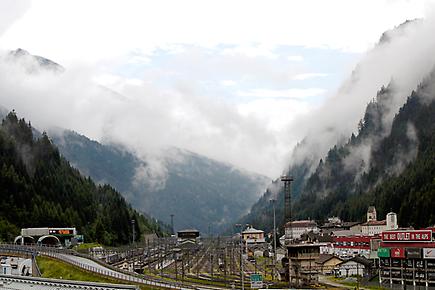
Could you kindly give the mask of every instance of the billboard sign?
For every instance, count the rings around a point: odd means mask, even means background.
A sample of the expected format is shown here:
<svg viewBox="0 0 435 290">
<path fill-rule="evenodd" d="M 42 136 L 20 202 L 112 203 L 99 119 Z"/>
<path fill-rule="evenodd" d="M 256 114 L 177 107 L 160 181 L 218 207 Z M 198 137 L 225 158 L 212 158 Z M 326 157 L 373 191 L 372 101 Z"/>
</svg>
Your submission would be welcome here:
<svg viewBox="0 0 435 290">
<path fill-rule="evenodd" d="M 435 248 L 423 248 L 423 258 L 426 259 L 435 259 Z"/>
<path fill-rule="evenodd" d="M 74 230 L 72 229 L 50 229 L 49 232 L 49 234 L 56 235 L 74 235 Z"/>
<path fill-rule="evenodd" d="M 421 248 L 407 248 L 406 251 L 406 257 L 409 258 L 420 259 L 422 257 L 422 253 Z"/>
<path fill-rule="evenodd" d="M 391 251 L 391 257 L 394 258 L 405 258 L 405 249 L 403 248 L 392 248 Z"/>
<path fill-rule="evenodd" d="M 256 289 L 263 288 L 263 279 L 262 275 L 258 274 L 251 274 L 250 279 L 251 283 L 251 287 L 252 289 Z"/>
<path fill-rule="evenodd" d="M 378 257 L 389 258 L 390 256 L 390 249 L 388 248 L 379 247 L 377 253 L 378 253 Z"/>
<path fill-rule="evenodd" d="M 383 242 L 428 242 L 432 241 L 432 231 L 430 230 L 415 230 L 413 231 L 390 231 L 382 232 L 381 237 Z"/>
</svg>

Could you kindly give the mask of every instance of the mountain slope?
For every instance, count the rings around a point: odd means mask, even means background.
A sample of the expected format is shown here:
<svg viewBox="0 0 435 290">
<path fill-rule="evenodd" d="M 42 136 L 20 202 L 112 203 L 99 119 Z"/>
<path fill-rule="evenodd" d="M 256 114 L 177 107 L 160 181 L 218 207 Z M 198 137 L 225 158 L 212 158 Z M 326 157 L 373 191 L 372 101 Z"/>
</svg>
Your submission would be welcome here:
<svg viewBox="0 0 435 290">
<path fill-rule="evenodd" d="M 435 81 L 434 73 L 414 91 L 394 119 L 390 134 L 378 140 L 370 151 L 370 164 L 359 176 L 357 172 L 347 172 L 347 177 L 338 170 L 346 171 L 344 165 L 349 154 L 346 153 L 348 147 L 368 140 L 368 138 L 376 136 L 380 126 L 375 126 L 371 112 L 373 106 L 379 106 L 380 101 L 369 104 L 363 125 L 358 136 L 352 139 L 344 146 L 330 151 L 338 154 L 336 160 L 329 159 L 309 179 L 304 193 L 299 203 L 295 207 L 300 216 L 309 216 L 319 218 L 329 215 L 338 215 L 348 219 L 356 220 L 361 218 L 369 205 L 375 204 L 381 217 L 391 210 L 397 212 L 399 223 L 405 226 L 423 227 L 435 224 L 435 172 L 435 94 L 433 85 Z M 339 169 L 326 177 L 322 176 L 322 170 L 334 168 Z M 319 197 L 320 188 L 326 190 L 327 194 Z M 302 205 L 309 202 L 313 205 L 309 208 Z M 364 160 L 360 159 L 361 164 Z"/>
<path fill-rule="evenodd" d="M 422 147 L 421 132 L 429 129 L 415 123 L 412 118 L 404 123 L 404 106 L 415 106 L 408 103 L 413 89 L 417 90 L 423 103 L 427 105 L 433 100 L 433 90 L 429 88 L 433 82 L 433 68 L 435 64 L 433 53 L 434 43 L 424 41 L 433 29 L 433 23 L 425 20 L 415 20 L 406 22 L 383 34 L 377 45 L 362 58 L 350 76 L 318 114 L 311 116 L 316 122 L 314 126 L 303 140 L 293 150 L 290 164 L 283 174 L 292 175 L 295 180 L 292 185 L 294 200 L 301 199 L 295 203 L 294 213 L 296 217 L 314 217 L 321 219 L 333 214 L 342 216 L 342 218 L 358 220 L 362 219 L 367 205 L 378 203 L 382 207 L 381 216 L 391 209 L 399 211 L 403 204 L 393 201 L 394 206 L 384 204 L 370 194 L 377 188 L 400 176 L 414 164 L 418 163 L 426 147 Z M 271 217 L 272 207 L 268 201 L 271 197 L 278 199 L 278 220 L 282 224 L 283 196 L 279 182 L 275 182 L 242 221 L 262 227 L 271 228 Z M 417 216 L 406 222 L 405 215 L 401 215 L 401 222 L 417 225 L 423 224 Z M 348 202 L 353 196 L 355 200 L 350 210 Z M 432 119 L 423 112 L 417 112 L 424 115 L 429 123 Z M 431 181 L 424 178 L 426 186 L 430 185 Z M 408 57 L 403 59 L 403 51 L 407 52 Z M 360 123 L 355 119 L 361 115 Z M 386 195 L 383 199 L 391 201 Z"/>
<path fill-rule="evenodd" d="M 175 215 L 175 228 L 197 227 L 204 232 L 208 232 L 209 225 L 214 232 L 218 232 L 223 225 L 237 219 L 248 210 L 258 197 L 258 193 L 262 191 L 267 179 L 262 176 L 240 171 L 232 167 L 189 152 L 175 149 L 170 149 L 158 156 L 139 158 L 118 144 L 103 146 L 84 137 L 70 132 L 64 135 L 55 130 L 50 134 L 64 156 L 85 175 L 90 176 L 98 183 L 108 183 L 116 187 L 136 208 L 154 215 L 169 223 L 171 214 Z M 38 56 L 32 55 L 22 49 L 18 49 L 9 53 L 0 59 L 11 66 L 11 70 L 15 69 L 26 78 L 42 76 L 58 77 L 58 72 L 63 72 L 64 68 L 51 60 Z M 103 94 L 117 99 L 126 99 L 125 97 L 101 86 L 90 86 Z M 13 108 L 15 102 L 11 100 L 7 105 Z"/>
<path fill-rule="evenodd" d="M 262 176 L 241 171 L 230 166 L 190 152 L 174 148 L 166 150 L 157 163 L 153 161 L 149 162 L 143 161 L 127 150 L 119 146 L 100 144 L 74 132 L 67 130 L 63 132 L 51 133 L 54 143 L 58 145 L 61 153 L 76 167 L 84 174 L 89 175 L 98 182 L 107 182 L 122 192 L 130 203 L 136 208 L 146 212 L 170 224 L 170 215 L 174 213 L 174 225 L 175 229 L 194 227 L 206 234 L 209 229 L 214 233 L 222 230 L 229 224 L 241 217 L 257 199 L 268 179 Z"/>
<path fill-rule="evenodd" d="M 55 62 L 49 59 L 39 56 L 35 55 L 31 55 L 28 51 L 19 48 L 10 52 L 7 56 L 7 60 L 15 63 L 19 63 L 21 65 L 26 69 L 28 73 L 36 73 L 42 70 L 46 72 L 48 71 L 56 73 L 60 73 L 65 70 L 62 66 Z"/>
<path fill-rule="evenodd" d="M 34 138 L 30 124 L 26 123 L 24 119 L 19 120 L 14 112 L 7 114 L 0 127 L 0 213 L 0 239 L 8 241 L 18 234 L 21 227 L 74 226 L 84 235 L 86 241 L 97 241 L 109 245 L 125 244 L 131 241 L 131 220 L 136 220 L 136 230 L 140 239 L 140 233 L 160 231 L 159 225 L 139 214 L 129 206 L 121 195 L 108 185 L 96 186 L 91 179 L 81 176 L 77 170 L 72 168 L 53 145 L 45 133 L 39 138 Z"/>
<path fill-rule="evenodd" d="M 435 224 L 435 158 L 435 73 L 431 73 L 408 98 L 394 118 L 391 128 L 385 127 L 383 120 L 385 114 L 390 114 L 387 105 L 391 100 L 394 89 L 394 83 L 380 90 L 374 100 L 367 105 L 365 114 L 359 125 L 358 135 L 352 134 L 346 143 L 332 147 L 324 158 L 320 160 L 313 173 L 304 181 L 294 204 L 293 213 L 295 218 L 311 218 L 322 220 L 329 216 L 339 216 L 346 220 L 362 220 L 369 205 L 376 205 L 380 217 L 392 210 L 397 212 L 399 223 L 404 226 L 424 227 Z M 250 213 L 244 218 L 244 222 L 250 222 L 261 227 L 271 228 L 271 207 L 267 201 L 274 195 L 269 190 L 252 208 Z M 277 211 L 278 223 L 283 225 L 283 192 L 279 189 L 275 193 L 281 203 Z M 279 182 L 274 185 L 279 188 Z M 289 176 L 294 172 L 288 171 Z"/>
</svg>

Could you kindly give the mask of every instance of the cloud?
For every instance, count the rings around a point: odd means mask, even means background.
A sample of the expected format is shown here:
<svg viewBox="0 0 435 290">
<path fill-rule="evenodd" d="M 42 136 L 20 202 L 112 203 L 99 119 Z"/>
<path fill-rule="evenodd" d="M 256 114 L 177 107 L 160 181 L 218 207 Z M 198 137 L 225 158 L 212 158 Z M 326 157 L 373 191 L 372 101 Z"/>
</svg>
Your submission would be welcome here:
<svg viewBox="0 0 435 290">
<path fill-rule="evenodd" d="M 231 56 L 240 55 L 250 57 L 259 57 L 259 56 L 267 58 L 274 59 L 278 58 L 277 54 L 273 53 L 273 47 L 269 47 L 259 46 L 255 45 L 250 45 L 231 47 L 233 48 L 227 48 L 222 51 L 222 54 L 227 55 L 233 55 Z"/>
<path fill-rule="evenodd" d="M 302 115 L 306 114 L 313 109 L 313 105 L 307 102 L 302 102 L 298 100 L 286 98 L 265 98 L 261 99 L 258 99 L 238 105 L 238 111 L 243 116 L 250 117 L 254 117 L 258 119 L 271 131 L 278 135 L 280 134 L 284 134 L 287 127 L 296 119 Z M 288 150 L 288 145 L 291 141 L 286 138 L 280 137 L 284 139 L 276 147 L 284 146 L 284 153 Z"/>
<path fill-rule="evenodd" d="M 302 74 L 294 75 L 293 80 L 306 80 L 321 77 L 326 77 L 330 75 L 326 73 L 304 73 Z"/>
<path fill-rule="evenodd" d="M 363 57 L 351 75 L 334 94 L 324 101 L 323 105 L 309 113 L 295 120 L 289 127 L 288 134 L 300 135 L 300 140 L 305 137 L 304 142 L 306 149 L 299 152 L 295 151 L 291 163 L 295 164 L 302 161 L 306 158 L 313 161 L 313 166 L 317 165 L 320 158 L 326 155 L 327 151 L 336 144 L 340 144 L 348 139 L 352 132 L 356 132 L 358 121 L 362 118 L 367 104 L 375 97 L 382 86 L 386 86 L 391 83 L 393 89 L 391 93 L 383 99 L 385 110 L 381 122 L 385 130 L 384 134 L 388 134 L 394 117 L 409 95 L 435 67 L 435 55 L 431 52 L 435 51 L 435 40 L 431 36 L 435 28 L 435 13 L 428 14 L 426 20 L 410 22 L 389 32 L 389 40 L 381 43 Z M 372 140 L 354 149 L 346 162 L 350 164 L 356 164 L 357 160 L 364 161 L 367 167 L 370 161 L 368 153 L 376 140 Z M 414 156 L 412 152 L 409 156 Z"/>
<path fill-rule="evenodd" d="M 88 67 L 77 66 L 67 68 L 64 73 L 58 74 L 42 71 L 38 73 L 29 74 L 26 63 L 9 61 L 3 56 L 0 60 L 0 102 L 9 109 L 16 109 L 18 114 L 32 121 L 33 125 L 42 130 L 55 126 L 72 129 L 104 143 L 119 143 L 136 152 L 147 161 L 158 159 L 162 149 L 168 146 L 175 146 L 205 155 L 218 160 L 229 162 L 243 168 L 273 176 L 280 171 L 282 153 L 288 150 L 261 117 L 254 115 L 242 115 L 234 105 L 204 94 L 200 83 L 189 80 L 176 79 L 162 87 L 153 82 L 125 79 L 121 77 L 102 77 L 99 82 L 112 83 L 122 94 L 93 83 L 99 74 Z M 145 172 L 139 168 L 136 176 L 164 176 L 164 171 L 157 160 L 155 170 Z M 157 183 L 151 186 L 161 186 Z"/>
<path fill-rule="evenodd" d="M 21 1 L 8 0 L 4 0 L 0 2 L 0 36 L 8 30 L 19 18 L 23 16 L 26 11 L 30 8 L 30 1 L 25 0 Z"/>
<path fill-rule="evenodd" d="M 236 85 L 236 82 L 232 80 L 223 80 L 219 83 L 223 86 L 226 86 L 227 87 Z"/>
<path fill-rule="evenodd" d="M 325 47 L 355 52 L 364 52 L 374 44 L 380 34 L 387 29 L 406 20 L 424 16 L 425 5 L 431 0 L 420 1 L 397 0 L 359 1 L 335 0 L 326 1 L 318 0 L 290 1 L 283 0 L 261 1 L 250 1 L 244 0 L 235 2 L 230 0 L 214 1 L 187 0 L 182 2 L 169 0 L 155 1 L 130 0 L 126 4 L 115 0 L 76 1 L 34 1 L 31 9 L 1 40 L 3 47 L 11 49 L 23 47 L 39 55 L 47 55 L 68 66 L 77 61 L 88 61 L 93 63 L 122 56 L 128 51 L 138 50 L 145 54 L 152 52 L 161 47 L 182 43 L 212 48 L 222 44 L 236 44 L 240 54 L 274 57 L 272 49 L 281 45 L 312 47 Z"/>
<path fill-rule="evenodd" d="M 306 136 L 315 151 L 322 153 L 342 135 L 353 131 L 365 105 L 382 83 L 387 84 L 393 72 L 405 71 L 406 66 L 426 68 L 416 50 L 430 48 L 431 38 L 424 45 L 413 47 L 404 46 L 400 54 L 388 55 L 389 50 L 381 48 L 367 55 L 354 78 L 345 83 L 338 93 L 313 113 L 322 101 L 311 103 L 305 100 L 329 95 L 322 86 L 297 87 L 294 83 L 311 82 L 322 76 L 305 73 L 316 71 L 335 76 L 329 70 L 307 68 L 309 61 L 322 65 L 314 52 L 308 56 L 302 53 L 306 47 L 318 47 L 361 52 L 367 50 L 384 30 L 408 18 L 422 16 L 422 5 L 398 0 L 386 6 L 386 1 L 362 1 L 355 4 L 348 1 L 240 1 L 191 1 L 164 1 L 155 2 L 133 1 L 126 5 L 113 1 L 73 1 L 69 2 L 37 1 L 21 20 L 10 26 L 0 39 L 3 49 L 23 47 L 35 54 L 46 56 L 65 66 L 67 71 L 60 75 L 41 74 L 29 75 L 16 66 L 2 62 L 0 69 L 0 102 L 24 116 L 43 129 L 53 125 L 73 129 L 100 141 L 123 143 L 143 156 L 158 155 L 159 149 L 171 145 L 180 147 L 271 176 L 277 176 L 285 165 L 284 157 L 292 145 Z M 301 50 L 282 52 L 281 47 L 301 46 Z M 402 57 L 408 48 L 416 57 L 412 59 Z M 411 87 L 417 81 L 416 77 L 406 87 Z"/>
<path fill-rule="evenodd" d="M 295 61 L 297 62 L 302 61 L 304 60 L 303 56 L 297 55 L 291 55 L 293 56 L 289 56 L 288 55 L 287 60 L 291 61 Z"/>
<path fill-rule="evenodd" d="M 259 89 L 253 89 L 246 91 L 237 91 L 237 95 L 246 97 L 267 98 L 283 98 L 300 99 L 304 99 L 309 97 L 318 96 L 325 93 L 325 89 L 315 88 L 310 88 L 306 89 L 293 89 L 281 90 Z"/>
</svg>

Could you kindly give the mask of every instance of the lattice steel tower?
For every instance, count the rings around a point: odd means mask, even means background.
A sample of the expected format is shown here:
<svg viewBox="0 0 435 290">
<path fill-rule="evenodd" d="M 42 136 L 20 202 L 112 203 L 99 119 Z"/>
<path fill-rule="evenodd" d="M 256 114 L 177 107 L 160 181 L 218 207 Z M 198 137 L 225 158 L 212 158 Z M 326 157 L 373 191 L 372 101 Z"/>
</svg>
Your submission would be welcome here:
<svg viewBox="0 0 435 290">
<path fill-rule="evenodd" d="M 293 181 L 293 177 L 285 175 L 281 177 L 281 181 L 283 182 L 284 186 L 284 225 L 288 222 L 292 222 L 292 211 L 291 206 L 292 208 L 291 197 L 291 182 Z M 292 239 L 292 236 L 289 238 Z"/>
</svg>

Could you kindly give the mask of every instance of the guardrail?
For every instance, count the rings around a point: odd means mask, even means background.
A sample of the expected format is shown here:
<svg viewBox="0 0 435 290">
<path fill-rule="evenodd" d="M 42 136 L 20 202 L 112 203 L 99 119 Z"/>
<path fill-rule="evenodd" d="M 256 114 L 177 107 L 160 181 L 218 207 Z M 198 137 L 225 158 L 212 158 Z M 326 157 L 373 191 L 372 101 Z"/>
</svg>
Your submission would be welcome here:
<svg viewBox="0 0 435 290">
<path fill-rule="evenodd" d="M 64 261 L 75 266 L 90 272 L 120 280 L 126 281 L 134 283 L 155 286 L 160 288 L 181 289 L 193 289 L 195 288 L 179 283 L 175 283 L 158 279 L 151 279 L 143 275 L 131 273 L 117 268 L 113 268 L 109 265 L 104 265 L 101 261 L 97 261 L 86 256 L 78 253 L 72 250 L 46 246 L 36 245 L 29 245 L 27 246 L 11 244 L 0 244 L 0 250 L 5 251 L 8 253 L 27 253 L 28 255 L 35 256 L 38 254 L 47 256 Z M 76 256 L 85 258 L 99 264 L 102 267 L 96 267 L 77 261 L 67 256 Z"/>
<path fill-rule="evenodd" d="M 98 283 L 81 281 L 77 281 L 54 279 L 30 277 L 26 277 L 6 275 L 0 274 L 0 281 L 6 284 L 17 283 L 30 285 L 28 286 L 32 287 L 35 285 L 42 285 L 50 287 L 59 287 L 79 289 L 105 290 L 138 290 L 140 287 L 133 285 L 111 284 L 107 283 Z"/>
</svg>

